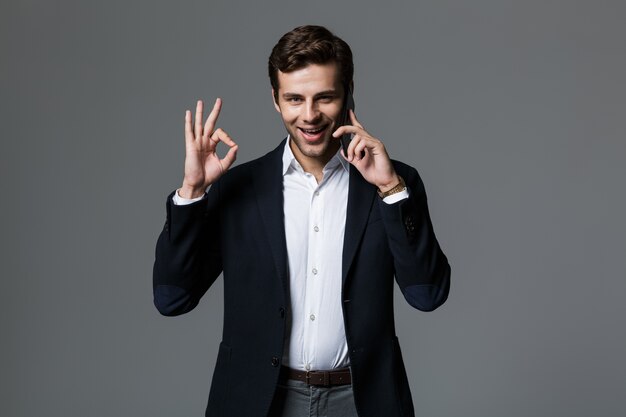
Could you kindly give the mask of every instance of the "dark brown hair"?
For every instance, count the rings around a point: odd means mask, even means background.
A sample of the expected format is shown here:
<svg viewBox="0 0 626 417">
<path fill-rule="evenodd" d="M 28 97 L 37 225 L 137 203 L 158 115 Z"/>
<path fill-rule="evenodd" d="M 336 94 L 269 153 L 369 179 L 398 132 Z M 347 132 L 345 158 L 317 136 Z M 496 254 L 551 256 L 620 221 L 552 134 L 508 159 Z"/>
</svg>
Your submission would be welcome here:
<svg viewBox="0 0 626 417">
<path fill-rule="evenodd" d="M 277 101 L 279 87 L 278 82 L 278 71 L 289 72 L 303 68 L 310 64 L 324 64 L 335 61 L 338 65 L 344 89 L 352 83 L 354 69 L 351 50 L 348 44 L 325 28 L 321 26 L 308 25 L 298 27 L 283 35 L 273 48 L 268 63 L 268 71 L 271 84 L 274 91 L 274 97 Z"/>
</svg>

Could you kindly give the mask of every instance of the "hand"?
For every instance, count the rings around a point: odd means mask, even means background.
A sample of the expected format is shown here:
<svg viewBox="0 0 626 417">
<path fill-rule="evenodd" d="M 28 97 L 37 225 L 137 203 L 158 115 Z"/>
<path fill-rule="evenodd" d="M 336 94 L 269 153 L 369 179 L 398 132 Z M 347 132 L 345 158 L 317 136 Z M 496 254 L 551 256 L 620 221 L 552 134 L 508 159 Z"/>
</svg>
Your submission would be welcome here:
<svg viewBox="0 0 626 417">
<path fill-rule="evenodd" d="M 203 112 L 203 100 L 198 100 L 196 108 L 195 123 L 192 131 L 192 122 L 191 111 L 187 110 L 185 114 L 185 139 L 186 149 L 183 184 L 179 191 L 179 195 L 184 198 L 195 198 L 203 195 L 207 187 L 214 182 L 229 169 L 235 160 L 238 147 L 225 131 L 220 128 L 213 130 L 220 112 L 222 103 L 220 98 L 217 98 L 203 128 L 202 124 Z M 217 144 L 221 141 L 230 147 L 224 158 L 220 159 L 216 152 Z"/>
<path fill-rule="evenodd" d="M 342 148 L 341 152 L 342 156 L 349 162 L 357 168 L 366 181 L 378 187 L 378 189 L 384 192 L 392 188 L 399 183 L 399 179 L 383 144 L 380 140 L 371 136 L 358 121 L 353 111 L 350 109 L 350 118 L 352 125 L 345 125 L 338 128 L 332 135 L 338 139 L 341 135 L 351 133 L 354 135 L 348 147 L 347 154 L 345 156 Z"/>
</svg>

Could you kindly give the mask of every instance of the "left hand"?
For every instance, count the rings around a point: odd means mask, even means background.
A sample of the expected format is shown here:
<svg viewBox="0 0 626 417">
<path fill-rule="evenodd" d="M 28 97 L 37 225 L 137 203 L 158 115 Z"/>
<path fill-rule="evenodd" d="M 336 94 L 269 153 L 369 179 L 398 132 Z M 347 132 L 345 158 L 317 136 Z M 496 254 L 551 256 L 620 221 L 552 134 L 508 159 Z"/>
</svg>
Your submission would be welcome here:
<svg viewBox="0 0 626 417">
<path fill-rule="evenodd" d="M 348 147 L 348 155 L 344 155 L 343 148 L 341 151 L 342 156 L 349 162 L 357 168 L 366 181 L 378 187 L 380 191 L 384 192 L 390 189 L 399 183 L 399 179 L 392 164 L 388 154 L 382 142 L 368 133 L 358 121 L 353 111 L 350 109 L 350 118 L 352 125 L 345 125 L 338 128 L 332 135 L 338 139 L 341 135 L 350 133 L 354 135 Z"/>
</svg>

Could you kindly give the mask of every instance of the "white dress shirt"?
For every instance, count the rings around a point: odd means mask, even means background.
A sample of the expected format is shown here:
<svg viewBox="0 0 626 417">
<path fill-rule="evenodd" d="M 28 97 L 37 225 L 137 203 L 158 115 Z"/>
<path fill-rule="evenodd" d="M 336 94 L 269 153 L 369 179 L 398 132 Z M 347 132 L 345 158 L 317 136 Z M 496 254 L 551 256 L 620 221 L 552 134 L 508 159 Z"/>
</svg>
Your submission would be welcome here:
<svg viewBox="0 0 626 417">
<path fill-rule="evenodd" d="M 327 370 L 349 366 L 349 360 L 341 303 L 342 271 L 342 259 L 349 181 L 349 163 L 336 152 L 323 169 L 323 177 L 319 185 L 314 175 L 305 172 L 292 153 L 289 141 L 285 147 L 283 157 L 284 216 L 290 283 L 291 327 L 286 340 L 283 364 L 295 369 L 306 370 Z"/>
<path fill-rule="evenodd" d="M 284 218 L 290 285 L 290 313 L 288 317 L 288 329 L 282 363 L 294 369 L 305 370 L 327 370 L 345 367 L 350 365 L 344 325 L 341 299 L 342 283 L 342 257 L 349 183 L 349 163 L 337 152 L 323 169 L 323 177 L 319 185 L 313 175 L 304 171 L 291 150 L 289 138 L 283 152 L 283 174 Z M 387 197 L 382 201 L 391 204 L 408 197 L 408 192 L 404 191 Z M 189 204 L 203 198 L 189 199 L 181 198 L 176 191 L 172 201 L 178 205 Z"/>
</svg>

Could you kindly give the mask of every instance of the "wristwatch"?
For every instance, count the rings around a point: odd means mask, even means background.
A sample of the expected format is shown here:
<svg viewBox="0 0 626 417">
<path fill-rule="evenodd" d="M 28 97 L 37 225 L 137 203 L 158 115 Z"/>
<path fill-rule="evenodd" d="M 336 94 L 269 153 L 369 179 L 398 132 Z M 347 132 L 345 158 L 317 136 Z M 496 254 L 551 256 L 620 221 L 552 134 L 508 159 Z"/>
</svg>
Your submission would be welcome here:
<svg viewBox="0 0 626 417">
<path fill-rule="evenodd" d="M 383 199 L 389 196 L 405 190 L 407 189 L 405 182 L 402 177 L 398 175 L 399 181 L 399 183 L 390 189 L 384 192 L 377 190 L 378 194 L 382 200 Z"/>
</svg>

